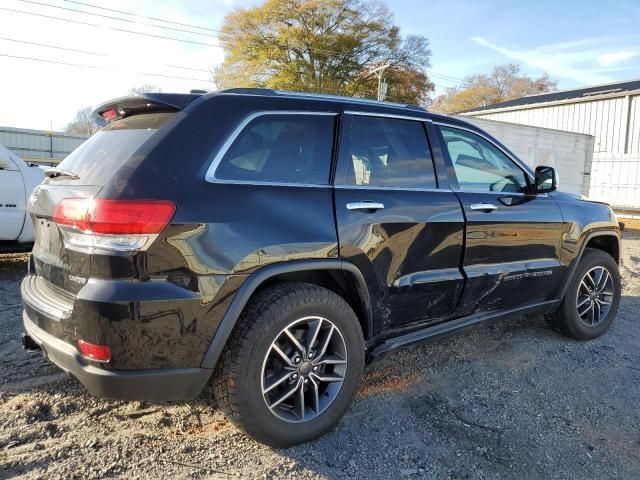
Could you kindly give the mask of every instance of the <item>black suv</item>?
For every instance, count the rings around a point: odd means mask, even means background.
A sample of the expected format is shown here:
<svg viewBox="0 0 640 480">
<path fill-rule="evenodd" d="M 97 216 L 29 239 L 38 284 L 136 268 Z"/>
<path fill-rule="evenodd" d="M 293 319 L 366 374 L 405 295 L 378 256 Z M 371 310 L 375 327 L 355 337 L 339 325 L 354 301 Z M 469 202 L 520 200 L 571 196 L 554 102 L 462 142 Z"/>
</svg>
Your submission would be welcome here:
<svg viewBox="0 0 640 480">
<path fill-rule="evenodd" d="M 431 114 L 420 108 L 347 98 L 253 89 L 236 89 L 207 94 L 154 94 L 116 99 L 99 107 L 94 116 L 105 126 L 52 170 L 28 202 L 36 237 L 28 274 L 23 283 L 25 347 L 40 347 L 48 359 L 75 377 L 95 396 L 122 399 L 174 400 L 194 398 L 212 380 L 215 400 L 233 422 L 256 439 L 280 447 L 311 440 L 332 428 L 351 404 L 364 364 L 392 351 L 489 320 L 531 313 L 546 314 L 553 325 L 574 339 L 592 339 L 604 334 L 615 316 L 620 299 L 620 235 L 616 219 L 610 207 L 557 191 L 553 168 L 530 169 L 490 135 L 459 119 Z"/>
</svg>

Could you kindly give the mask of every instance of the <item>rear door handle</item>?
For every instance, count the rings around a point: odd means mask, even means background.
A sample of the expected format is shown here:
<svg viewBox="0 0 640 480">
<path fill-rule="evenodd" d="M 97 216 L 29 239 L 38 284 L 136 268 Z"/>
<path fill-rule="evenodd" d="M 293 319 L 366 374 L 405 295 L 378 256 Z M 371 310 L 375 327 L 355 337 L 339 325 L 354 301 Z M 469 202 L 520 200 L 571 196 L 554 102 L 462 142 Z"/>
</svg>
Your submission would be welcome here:
<svg viewBox="0 0 640 480">
<path fill-rule="evenodd" d="M 490 212 L 498 209 L 499 208 L 495 205 L 487 203 L 475 203 L 477 204 L 472 204 L 470 205 L 470 209 L 476 211 L 481 211 Z"/>
<path fill-rule="evenodd" d="M 376 202 L 368 201 L 363 201 L 359 202 L 353 202 L 345 204 L 348 210 L 356 210 L 370 212 L 382 209 L 384 209 L 384 204 Z"/>
</svg>

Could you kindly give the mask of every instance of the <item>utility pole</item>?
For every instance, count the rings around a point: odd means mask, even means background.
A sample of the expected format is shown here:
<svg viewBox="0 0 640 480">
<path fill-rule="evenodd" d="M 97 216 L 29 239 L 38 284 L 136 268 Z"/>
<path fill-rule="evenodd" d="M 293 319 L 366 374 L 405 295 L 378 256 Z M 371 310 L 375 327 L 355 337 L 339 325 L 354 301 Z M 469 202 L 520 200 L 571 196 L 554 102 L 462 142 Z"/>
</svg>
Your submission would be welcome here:
<svg viewBox="0 0 640 480">
<path fill-rule="evenodd" d="M 387 68 L 391 66 L 391 65 L 387 63 L 385 64 L 371 70 L 370 69 L 370 73 L 376 73 L 378 81 L 377 96 L 377 100 L 380 101 L 383 99 L 383 95 L 386 96 L 386 83 L 385 85 L 384 92 L 382 92 L 382 77 L 384 72 Z"/>
</svg>

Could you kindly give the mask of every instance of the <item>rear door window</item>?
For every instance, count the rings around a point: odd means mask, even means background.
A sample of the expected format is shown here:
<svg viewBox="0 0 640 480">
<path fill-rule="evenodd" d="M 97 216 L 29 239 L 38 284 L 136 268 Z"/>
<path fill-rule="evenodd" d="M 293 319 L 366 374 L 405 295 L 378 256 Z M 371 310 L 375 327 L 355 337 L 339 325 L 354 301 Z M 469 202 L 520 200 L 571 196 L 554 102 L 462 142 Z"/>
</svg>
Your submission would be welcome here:
<svg viewBox="0 0 640 480">
<path fill-rule="evenodd" d="M 103 185 L 106 178 L 110 178 L 155 132 L 175 114 L 163 112 L 136 115 L 116 121 L 106 126 L 92 136 L 77 148 L 58 165 L 59 168 L 76 174 L 79 178 L 78 183 L 87 184 Z"/>
<path fill-rule="evenodd" d="M 425 188 L 432 189 L 437 188 L 433 163 L 424 125 L 421 121 L 358 115 L 352 115 L 351 120 L 351 131 L 349 137 L 348 160 L 349 170 L 347 184 L 362 186 L 408 188 Z"/>
<path fill-rule="evenodd" d="M 259 182 L 326 185 L 329 180 L 334 132 L 335 114 L 278 114 L 274 113 L 261 115 L 251 120 L 237 135 L 228 149 L 223 152 L 215 173 L 215 179 L 247 182 Z"/>
</svg>

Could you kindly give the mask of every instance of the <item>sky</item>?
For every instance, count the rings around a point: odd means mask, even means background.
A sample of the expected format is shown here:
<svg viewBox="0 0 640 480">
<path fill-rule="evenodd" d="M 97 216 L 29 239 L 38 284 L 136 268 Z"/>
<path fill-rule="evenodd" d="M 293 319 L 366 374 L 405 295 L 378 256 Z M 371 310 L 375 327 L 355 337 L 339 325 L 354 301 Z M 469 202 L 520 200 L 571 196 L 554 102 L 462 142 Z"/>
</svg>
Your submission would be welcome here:
<svg viewBox="0 0 640 480">
<path fill-rule="evenodd" d="M 0 126 L 53 130 L 62 130 L 80 108 L 97 105 L 110 99 L 128 94 L 131 88 L 150 83 L 166 92 L 187 92 L 191 89 L 214 89 L 210 71 L 225 58 L 216 36 L 226 14 L 235 8 L 256 5 L 260 0 L 59 0 L 1 0 L 0 5 Z M 436 94 L 460 83 L 464 77 L 476 73 L 487 73 L 496 65 L 517 62 L 525 73 L 535 77 L 546 72 L 563 89 L 640 78 L 640 0 L 591 1 L 557 0 L 514 1 L 496 0 L 386 0 L 387 4 L 403 34 L 425 35 L 429 40 L 432 53 L 429 74 L 436 85 Z M 194 30 L 193 26 L 200 27 L 194 35 L 180 30 Z"/>
</svg>

